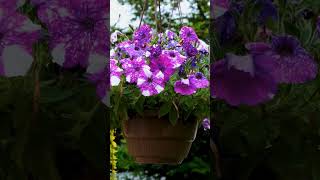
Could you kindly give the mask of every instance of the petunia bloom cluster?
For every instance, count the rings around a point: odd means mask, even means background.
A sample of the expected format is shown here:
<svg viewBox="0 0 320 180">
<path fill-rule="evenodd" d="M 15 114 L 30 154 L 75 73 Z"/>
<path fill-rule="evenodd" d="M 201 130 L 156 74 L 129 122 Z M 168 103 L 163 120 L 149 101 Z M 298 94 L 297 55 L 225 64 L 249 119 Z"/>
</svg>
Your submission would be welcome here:
<svg viewBox="0 0 320 180">
<path fill-rule="evenodd" d="M 166 87 L 171 85 L 176 93 L 183 95 L 191 95 L 197 92 L 197 89 L 208 88 L 209 84 L 204 70 L 204 60 L 208 55 L 208 45 L 204 41 L 200 40 L 194 30 L 190 27 L 185 26 L 180 29 L 179 35 L 172 31 L 168 30 L 164 33 L 156 33 L 147 25 L 143 25 L 135 31 L 132 39 L 127 38 L 125 35 L 118 31 L 114 32 L 111 36 L 111 42 L 114 43 L 114 49 L 111 50 L 110 77 L 110 84 L 117 87 L 123 79 L 126 83 L 133 84 L 140 89 L 142 95 L 147 96 L 152 96 L 161 93 Z"/>
<path fill-rule="evenodd" d="M 307 52 L 302 46 L 298 39 L 289 35 L 283 35 L 279 36 L 273 36 L 270 43 L 264 42 L 255 42 L 247 43 L 246 46 L 249 52 L 246 56 L 238 56 L 234 54 L 227 54 L 224 59 L 216 62 L 212 65 L 211 72 L 211 93 L 213 97 L 226 100 L 229 104 L 237 106 L 241 104 L 254 105 L 264 102 L 273 98 L 277 90 L 277 85 L 281 83 L 290 83 L 294 84 L 307 82 L 315 78 L 318 72 L 318 66 L 312 55 Z"/>
</svg>

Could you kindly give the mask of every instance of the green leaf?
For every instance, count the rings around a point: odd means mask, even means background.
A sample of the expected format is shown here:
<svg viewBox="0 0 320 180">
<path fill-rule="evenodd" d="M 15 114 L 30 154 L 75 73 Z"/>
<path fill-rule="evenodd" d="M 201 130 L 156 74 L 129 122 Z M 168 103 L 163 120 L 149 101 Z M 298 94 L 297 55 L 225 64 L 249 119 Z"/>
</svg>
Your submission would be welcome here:
<svg viewBox="0 0 320 180">
<path fill-rule="evenodd" d="M 40 103 L 47 104 L 60 102 L 65 100 L 68 98 L 69 98 L 74 95 L 75 91 L 76 90 L 70 89 L 72 90 L 68 89 L 63 90 L 58 88 L 52 87 L 43 87 L 41 90 Z"/>
<path fill-rule="evenodd" d="M 134 108 L 135 106 L 136 111 L 141 115 L 142 115 L 144 108 L 145 97 L 144 96 L 140 96 L 136 102 Z"/>
<path fill-rule="evenodd" d="M 172 106 L 172 103 L 170 102 L 166 102 L 168 103 L 164 103 L 160 108 L 159 113 L 159 118 L 164 116 L 169 113 Z"/>
<path fill-rule="evenodd" d="M 179 115 L 176 109 L 177 108 L 171 108 L 169 114 L 169 120 L 172 125 L 176 125 L 176 124 L 178 120 Z"/>
</svg>

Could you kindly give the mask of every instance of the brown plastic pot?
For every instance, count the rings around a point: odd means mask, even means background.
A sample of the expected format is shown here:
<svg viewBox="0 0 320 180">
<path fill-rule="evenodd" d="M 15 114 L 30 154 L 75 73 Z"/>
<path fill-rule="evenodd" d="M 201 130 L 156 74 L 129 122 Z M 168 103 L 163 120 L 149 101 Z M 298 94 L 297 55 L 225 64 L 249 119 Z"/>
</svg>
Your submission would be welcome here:
<svg viewBox="0 0 320 180">
<path fill-rule="evenodd" d="M 127 141 L 128 149 L 129 154 L 133 156 L 136 162 L 142 164 L 180 164 L 187 156 L 190 150 L 192 143 L 195 139 L 198 127 L 198 122 L 196 121 L 185 123 L 179 122 L 174 126 L 166 119 L 160 119 L 153 115 L 145 115 L 144 117 L 140 117 L 132 118 L 128 120 L 123 123 L 124 135 Z"/>
</svg>

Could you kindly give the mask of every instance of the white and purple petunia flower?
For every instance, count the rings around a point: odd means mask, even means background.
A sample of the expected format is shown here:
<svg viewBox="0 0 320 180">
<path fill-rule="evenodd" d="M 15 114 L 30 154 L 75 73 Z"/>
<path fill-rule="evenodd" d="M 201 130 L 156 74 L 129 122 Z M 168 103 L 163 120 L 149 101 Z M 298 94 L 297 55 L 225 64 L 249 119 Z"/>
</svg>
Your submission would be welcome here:
<svg viewBox="0 0 320 180">
<path fill-rule="evenodd" d="M 196 42 L 199 40 L 197 35 L 193 29 L 193 28 L 185 26 L 183 27 L 182 27 L 179 34 L 180 34 L 180 38 L 185 42 L 187 43 Z"/>
<path fill-rule="evenodd" d="M 54 56 L 54 61 L 62 61 L 63 67 L 66 68 L 72 68 L 77 67 L 86 68 L 89 64 L 89 59 L 93 53 L 107 58 L 109 51 L 109 39 L 107 22 L 108 16 L 109 2 L 102 0 L 70 0 L 68 1 L 58 0 L 53 3 L 46 3 L 38 7 L 38 15 L 40 20 L 47 26 L 50 37 L 50 46 L 54 51 L 62 48 L 61 53 L 63 53 L 63 60 L 59 57 Z"/>
<path fill-rule="evenodd" d="M 139 88 L 143 96 L 151 96 L 156 95 L 160 93 L 164 90 L 164 74 L 160 71 L 151 72 L 149 68 L 144 67 L 139 76 L 137 80 L 137 85 Z"/>
<path fill-rule="evenodd" d="M 110 59 L 110 85 L 113 86 L 118 86 L 121 80 L 121 76 L 123 72 L 123 71 L 118 65 L 118 61 L 115 59 Z"/>
<path fill-rule="evenodd" d="M 191 83 L 189 79 L 181 79 L 177 81 L 176 81 L 174 85 L 174 91 L 179 94 L 184 95 L 191 95 L 195 93 L 196 93 L 196 89 L 197 89 L 194 84 Z"/>
<path fill-rule="evenodd" d="M 202 121 L 202 125 L 204 129 L 205 130 L 210 130 L 210 120 L 207 118 L 206 118 Z"/>
<path fill-rule="evenodd" d="M 243 56 L 239 56 L 232 54 L 227 54 L 225 58 L 214 63 L 213 63 L 211 68 L 210 85 L 211 95 L 216 98 L 225 100 L 229 105 L 237 106 L 242 104 L 251 105 L 256 105 L 263 102 L 270 100 L 275 94 L 277 90 L 277 84 L 270 72 L 270 68 L 272 68 L 272 63 L 267 56 L 253 56 L 249 55 Z"/>
<path fill-rule="evenodd" d="M 189 79 L 190 83 L 194 85 L 197 88 L 207 88 L 209 86 L 209 82 L 206 77 L 205 77 L 203 73 L 199 72 L 196 73 L 191 75 L 190 74 Z"/>
<path fill-rule="evenodd" d="M 106 66 L 103 70 L 94 74 L 91 74 L 88 79 L 96 85 L 96 92 L 97 96 L 101 99 L 104 99 L 106 97 L 107 93 L 107 91 L 109 88 L 110 83 L 109 82 L 109 75 L 110 75 L 107 67 Z M 112 77 L 112 74 L 111 75 Z"/>
<path fill-rule="evenodd" d="M 22 4 L 19 4 L 18 0 L 11 0 L 9 1 L 0 1 L 0 25 L 1 23 L 0 32 L 0 76 L 18 76 L 23 75 L 27 72 L 31 65 L 33 60 L 32 56 L 31 56 L 33 44 L 40 38 L 40 26 L 35 25 L 25 16 L 19 13 L 16 9 Z"/>
<path fill-rule="evenodd" d="M 118 35 L 122 33 L 121 32 L 117 30 L 111 34 L 111 43 L 113 43 L 113 44 L 118 41 Z"/>
<path fill-rule="evenodd" d="M 163 50 L 162 53 L 163 54 L 167 55 L 169 59 L 173 62 L 174 66 L 174 68 L 180 67 L 186 60 L 187 58 L 178 52 L 179 51 L 173 50 Z"/>
<path fill-rule="evenodd" d="M 303 83 L 307 81 L 311 80 L 315 78 L 318 72 L 317 64 L 311 54 L 308 53 L 301 45 L 298 39 L 292 36 L 287 35 L 283 36 L 273 36 L 271 44 L 261 43 L 248 43 L 247 47 L 251 52 L 252 54 L 256 54 L 260 55 L 259 57 L 269 58 L 269 60 L 272 64 L 271 72 L 275 80 L 279 83 Z"/>
<path fill-rule="evenodd" d="M 142 47 L 130 41 L 126 41 L 121 43 L 118 45 L 118 49 L 119 48 L 124 52 L 130 57 L 133 59 L 134 58 L 140 57 L 145 55 L 147 46 L 143 47 Z"/>
<path fill-rule="evenodd" d="M 146 60 L 144 58 L 140 57 L 139 57 L 135 59 L 126 59 L 125 61 L 121 61 L 122 63 L 122 67 L 126 76 L 126 81 L 130 83 L 136 83 L 138 78 L 144 69 L 149 69 L 150 71 L 150 67 L 146 64 Z"/>
<path fill-rule="evenodd" d="M 204 40 L 199 39 L 199 43 L 197 45 L 197 49 L 200 53 L 204 54 L 208 54 L 209 52 L 209 45 L 203 41 Z"/>
<path fill-rule="evenodd" d="M 168 55 L 164 54 L 161 54 L 159 57 L 151 59 L 150 64 L 150 68 L 151 66 L 152 71 L 161 71 L 164 75 L 164 80 L 167 81 L 168 81 L 173 74 L 174 74 L 175 70 L 175 66 L 174 62 L 170 59 Z"/>
</svg>

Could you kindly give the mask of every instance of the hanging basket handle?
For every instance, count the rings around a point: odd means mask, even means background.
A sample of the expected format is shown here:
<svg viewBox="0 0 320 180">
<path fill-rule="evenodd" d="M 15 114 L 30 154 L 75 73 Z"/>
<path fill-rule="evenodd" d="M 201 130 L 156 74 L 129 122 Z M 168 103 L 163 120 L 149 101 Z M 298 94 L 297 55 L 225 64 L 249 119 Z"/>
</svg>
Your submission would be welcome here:
<svg viewBox="0 0 320 180">
<path fill-rule="evenodd" d="M 147 0 L 144 0 L 144 3 L 142 11 L 140 15 L 140 19 L 139 28 L 140 28 L 143 18 L 144 14 L 147 4 Z"/>
</svg>

